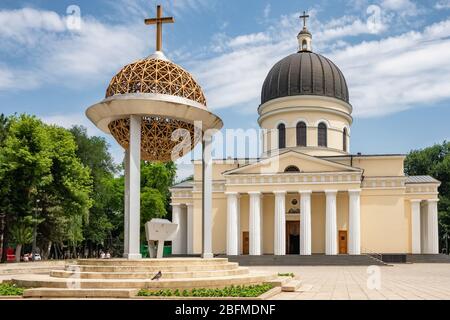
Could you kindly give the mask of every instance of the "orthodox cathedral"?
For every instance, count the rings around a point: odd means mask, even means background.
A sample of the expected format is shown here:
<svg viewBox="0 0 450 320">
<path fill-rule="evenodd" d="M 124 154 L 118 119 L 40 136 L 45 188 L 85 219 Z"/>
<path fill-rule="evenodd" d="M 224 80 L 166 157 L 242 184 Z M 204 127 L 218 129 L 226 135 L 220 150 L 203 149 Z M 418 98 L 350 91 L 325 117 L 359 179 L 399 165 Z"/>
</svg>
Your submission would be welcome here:
<svg viewBox="0 0 450 320">
<path fill-rule="evenodd" d="M 263 151 L 258 159 L 241 159 L 213 160 L 212 178 L 212 250 L 214 254 L 239 255 L 302 255 L 321 254 L 330 255 L 345 254 L 356 255 L 368 253 L 438 253 L 438 227 L 437 206 L 439 181 L 427 176 L 404 176 L 404 155 L 386 154 L 363 155 L 350 153 L 352 114 L 349 91 L 344 74 L 331 60 L 313 51 L 312 36 L 305 23 L 297 37 L 299 44 L 298 52 L 291 54 L 275 64 L 266 77 L 261 91 L 261 103 L 257 109 L 259 126 L 265 131 L 262 139 Z M 202 250 L 202 161 L 194 161 L 194 180 L 174 185 L 171 191 L 173 219 L 180 226 L 172 248 L 174 254 L 200 254 Z"/>
</svg>

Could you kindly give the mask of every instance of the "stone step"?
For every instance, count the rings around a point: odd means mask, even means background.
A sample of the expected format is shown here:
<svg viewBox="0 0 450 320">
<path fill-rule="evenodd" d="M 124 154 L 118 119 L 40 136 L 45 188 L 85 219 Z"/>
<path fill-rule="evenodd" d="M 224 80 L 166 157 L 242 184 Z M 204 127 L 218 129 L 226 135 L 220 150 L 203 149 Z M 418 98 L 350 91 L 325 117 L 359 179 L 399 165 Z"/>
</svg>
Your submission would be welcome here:
<svg viewBox="0 0 450 320">
<path fill-rule="evenodd" d="M 25 290 L 23 296 L 25 298 L 123 298 L 130 298 L 136 296 L 138 289 L 68 289 L 46 288 L 35 288 Z"/>
<path fill-rule="evenodd" d="M 63 278 L 98 279 L 151 279 L 160 271 L 148 272 L 84 272 L 61 270 L 54 270 L 50 272 L 50 277 Z M 190 271 L 174 272 L 162 271 L 162 279 L 198 278 L 216 277 L 238 275 L 248 274 L 249 272 L 248 268 L 242 267 L 229 270 L 224 270 Z"/>
<path fill-rule="evenodd" d="M 77 260 L 77 264 L 80 265 L 108 266 L 149 266 L 147 267 L 156 266 L 162 266 L 166 265 L 171 266 L 179 265 L 188 266 L 196 265 L 215 264 L 224 264 L 228 263 L 228 259 L 224 258 L 213 258 L 209 259 L 195 258 L 163 258 L 159 259 L 138 259 L 134 260 L 122 259 L 81 259 Z"/>
<path fill-rule="evenodd" d="M 292 278 L 290 277 L 278 277 L 275 279 L 269 280 L 265 282 L 265 283 L 273 285 L 275 287 L 281 287 L 289 282 Z"/>
<path fill-rule="evenodd" d="M 302 281 L 300 280 L 291 280 L 286 283 L 287 284 L 281 285 L 283 286 L 281 288 L 283 292 L 294 292 L 301 288 Z"/>
<path fill-rule="evenodd" d="M 144 288 L 158 289 L 169 288 L 187 289 L 198 288 L 219 288 L 234 285 L 244 285 L 263 283 L 269 280 L 277 278 L 277 274 L 263 273 L 250 273 L 248 274 L 218 277 L 196 278 L 172 279 L 162 279 L 152 281 L 148 279 L 91 279 L 57 278 L 46 275 L 30 275 L 16 276 L 12 278 L 12 282 L 20 287 L 29 288 L 57 288 L 80 289 L 121 289 Z"/>
<path fill-rule="evenodd" d="M 168 272 L 197 271 L 229 270 L 237 269 L 239 265 L 235 262 L 229 262 L 216 264 L 209 263 L 202 265 L 203 264 L 195 265 L 169 265 L 165 264 L 161 265 L 143 266 L 134 266 L 112 265 L 108 266 L 100 265 L 70 265 L 66 267 L 66 270 L 72 270 L 82 272 L 149 272 L 149 273 L 153 272 L 164 271 Z"/>
<path fill-rule="evenodd" d="M 334 266 L 357 265 L 363 266 L 374 265 L 387 265 L 379 260 L 376 260 L 366 255 L 358 255 L 354 256 L 348 255 L 338 255 L 334 256 L 320 255 L 303 256 L 297 255 L 275 256 L 270 255 L 256 256 L 240 255 L 242 256 L 224 256 L 232 262 L 236 262 L 243 266 L 273 266 L 277 265 L 292 266 L 302 265 L 309 266 L 313 266 L 317 265 L 324 266 Z"/>
</svg>

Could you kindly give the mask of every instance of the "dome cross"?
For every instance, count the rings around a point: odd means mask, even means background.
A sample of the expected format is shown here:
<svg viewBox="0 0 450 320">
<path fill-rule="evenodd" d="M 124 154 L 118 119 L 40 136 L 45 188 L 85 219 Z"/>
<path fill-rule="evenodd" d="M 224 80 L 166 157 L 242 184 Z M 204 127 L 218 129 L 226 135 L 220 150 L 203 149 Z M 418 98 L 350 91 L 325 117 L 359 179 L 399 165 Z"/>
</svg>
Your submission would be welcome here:
<svg viewBox="0 0 450 320">
<path fill-rule="evenodd" d="M 302 15 L 298 18 L 303 19 L 303 27 L 306 28 L 306 24 L 307 20 L 310 16 L 310 14 L 309 16 L 305 10 L 303 13 L 303 15 Z"/>
<path fill-rule="evenodd" d="M 156 24 L 157 31 L 156 34 L 156 51 L 161 51 L 162 49 L 162 27 L 164 23 L 173 23 L 175 22 L 173 17 L 163 17 L 162 5 L 157 5 L 157 16 L 158 17 L 154 18 L 145 19 L 145 24 L 147 25 L 151 25 Z"/>
</svg>

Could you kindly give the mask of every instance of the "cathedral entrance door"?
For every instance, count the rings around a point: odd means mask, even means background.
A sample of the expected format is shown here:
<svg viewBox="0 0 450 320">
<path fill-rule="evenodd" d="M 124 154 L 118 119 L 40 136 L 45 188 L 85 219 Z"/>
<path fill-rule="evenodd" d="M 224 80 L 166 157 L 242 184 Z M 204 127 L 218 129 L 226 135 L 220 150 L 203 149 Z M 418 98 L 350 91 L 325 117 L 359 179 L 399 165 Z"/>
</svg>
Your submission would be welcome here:
<svg viewBox="0 0 450 320">
<path fill-rule="evenodd" d="M 298 221 L 287 221 L 286 224 L 286 254 L 298 254 L 300 253 L 299 248 L 299 242 L 300 222 Z"/>
</svg>

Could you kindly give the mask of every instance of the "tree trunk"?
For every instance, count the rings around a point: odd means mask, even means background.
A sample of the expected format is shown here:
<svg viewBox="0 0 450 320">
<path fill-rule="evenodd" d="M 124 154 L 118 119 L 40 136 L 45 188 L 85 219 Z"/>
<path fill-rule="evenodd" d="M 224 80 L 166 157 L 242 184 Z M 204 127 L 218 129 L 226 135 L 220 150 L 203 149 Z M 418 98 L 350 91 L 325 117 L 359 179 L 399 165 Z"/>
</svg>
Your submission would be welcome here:
<svg viewBox="0 0 450 320">
<path fill-rule="evenodd" d="M 1 263 L 5 263 L 7 262 L 7 258 L 8 242 L 7 221 L 6 216 L 4 220 L 3 231 L 3 241 L 2 245 L 3 251 L 2 249 Z"/>
<path fill-rule="evenodd" d="M 50 257 L 52 245 L 52 241 L 49 241 L 47 248 L 46 256 L 45 258 L 46 260 Z"/>
<path fill-rule="evenodd" d="M 21 260 L 21 254 L 22 248 L 22 244 L 17 244 L 16 249 L 15 256 L 16 262 L 20 262 Z"/>
</svg>

